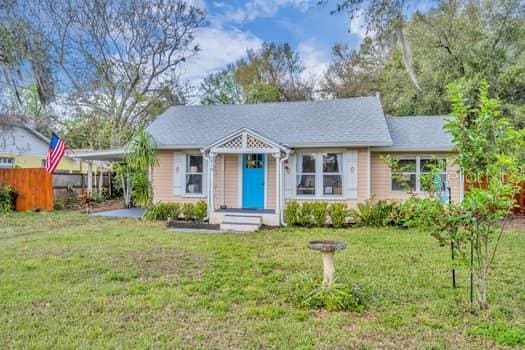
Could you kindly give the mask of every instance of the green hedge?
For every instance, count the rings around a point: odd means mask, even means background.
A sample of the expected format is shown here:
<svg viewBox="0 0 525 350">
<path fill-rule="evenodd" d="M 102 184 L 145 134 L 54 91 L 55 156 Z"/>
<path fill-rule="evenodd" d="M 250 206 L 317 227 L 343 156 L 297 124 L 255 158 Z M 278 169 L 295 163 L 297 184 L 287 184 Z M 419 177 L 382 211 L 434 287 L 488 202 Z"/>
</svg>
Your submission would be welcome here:
<svg viewBox="0 0 525 350">
<path fill-rule="evenodd" d="M 427 212 L 423 209 L 430 205 L 436 205 L 437 202 L 428 198 L 421 198 L 412 197 L 402 202 L 382 200 L 378 201 L 368 201 L 358 204 L 357 209 L 349 211 L 356 223 L 363 226 L 372 226 L 379 227 L 392 226 L 404 228 L 415 226 L 422 218 L 421 213 Z"/>
<path fill-rule="evenodd" d="M 431 205 L 435 205 L 435 201 L 428 199 L 423 199 L 412 197 L 403 202 L 399 202 L 383 200 L 375 201 L 369 200 L 358 204 L 357 209 L 349 209 L 345 203 L 339 202 L 329 204 L 326 202 L 300 202 L 292 201 L 287 204 L 284 213 L 286 223 L 291 226 L 316 227 L 320 227 L 329 226 L 338 228 L 346 226 L 349 222 L 364 226 L 373 226 L 377 227 L 392 226 L 404 228 L 415 226 L 422 218 L 420 214 L 425 212 L 424 207 Z"/>
<path fill-rule="evenodd" d="M 152 206 L 147 209 L 143 216 L 144 219 L 149 220 L 162 220 L 164 221 L 170 218 L 174 220 L 201 221 L 206 217 L 207 211 L 207 204 L 203 200 L 196 203 L 185 203 L 181 205 L 180 203 L 159 203 Z"/>
<path fill-rule="evenodd" d="M 348 221 L 348 209 L 346 203 L 334 203 L 330 204 L 326 202 L 306 202 L 300 203 L 295 201 L 291 201 L 287 205 L 284 212 L 285 220 L 287 224 L 292 226 L 315 227 L 320 227 L 331 226 L 336 228 L 345 226 Z"/>
</svg>

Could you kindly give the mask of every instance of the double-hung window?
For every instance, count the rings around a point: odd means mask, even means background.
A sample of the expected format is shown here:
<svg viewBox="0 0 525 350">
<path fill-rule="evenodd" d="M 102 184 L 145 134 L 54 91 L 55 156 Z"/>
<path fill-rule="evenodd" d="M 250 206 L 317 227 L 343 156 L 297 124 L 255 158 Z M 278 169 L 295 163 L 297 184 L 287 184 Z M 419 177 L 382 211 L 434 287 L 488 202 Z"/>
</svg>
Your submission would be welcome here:
<svg viewBox="0 0 525 350">
<path fill-rule="evenodd" d="M 342 166 L 342 153 L 322 153 L 323 169 L 323 196 L 338 195 L 343 195 Z"/>
<path fill-rule="evenodd" d="M 12 158 L 4 157 L 0 157 L 0 168 L 13 168 L 14 166 L 14 159 Z"/>
<path fill-rule="evenodd" d="M 444 192 L 446 189 L 447 176 L 446 171 L 446 159 L 440 158 L 420 158 L 420 191 L 424 191 L 425 189 L 422 182 L 424 176 L 428 176 L 435 170 L 440 172 L 432 179 L 427 179 L 432 182 L 433 188 L 438 192 Z"/>
<path fill-rule="evenodd" d="M 392 171 L 391 181 L 391 185 L 392 191 L 409 191 L 414 192 L 418 190 L 417 177 L 417 158 L 411 159 L 399 159 L 397 163 L 397 168 Z"/>
<path fill-rule="evenodd" d="M 296 180 L 296 196 L 322 197 L 339 196 L 343 196 L 343 153 L 322 153 L 300 153 L 297 157 Z"/>
<path fill-rule="evenodd" d="M 298 156 L 297 167 L 297 195 L 307 195 L 314 196 L 316 193 L 316 153 L 312 154 L 302 154 Z"/>
<path fill-rule="evenodd" d="M 425 191 L 425 187 L 422 181 L 425 175 L 429 175 L 433 169 L 440 169 L 439 178 L 430 180 L 435 184 L 439 184 L 438 191 L 444 191 L 446 186 L 447 177 L 446 170 L 446 158 L 441 158 L 421 157 L 408 158 L 398 158 L 396 169 L 392 169 L 391 176 L 391 191 L 398 191 L 421 192 Z"/>
<path fill-rule="evenodd" d="M 203 194 L 203 155 L 186 155 L 186 181 L 185 190 L 186 194 Z"/>
</svg>

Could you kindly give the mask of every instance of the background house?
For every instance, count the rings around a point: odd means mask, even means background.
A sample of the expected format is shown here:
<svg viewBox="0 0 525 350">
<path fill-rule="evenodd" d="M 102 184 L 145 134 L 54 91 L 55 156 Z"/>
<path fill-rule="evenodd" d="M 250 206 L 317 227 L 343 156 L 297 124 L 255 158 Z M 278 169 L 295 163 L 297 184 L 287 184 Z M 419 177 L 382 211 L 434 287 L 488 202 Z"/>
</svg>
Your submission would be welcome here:
<svg viewBox="0 0 525 350">
<path fill-rule="evenodd" d="M 0 168 L 39 168 L 44 167 L 49 147 L 49 139 L 37 131 L 29 127 L 9 124 L 0 124 Z M 76 151 L 67 149 L 65 156 L 62 159 L 57 168 L 56 172 L 74 172 L 87 173 L 87 167 L 82 161 L 75 158 Z M 94 165 L 94 172 L 98 169 L 107 169 L 107 164 L 100 162 Z"/>
</svg>

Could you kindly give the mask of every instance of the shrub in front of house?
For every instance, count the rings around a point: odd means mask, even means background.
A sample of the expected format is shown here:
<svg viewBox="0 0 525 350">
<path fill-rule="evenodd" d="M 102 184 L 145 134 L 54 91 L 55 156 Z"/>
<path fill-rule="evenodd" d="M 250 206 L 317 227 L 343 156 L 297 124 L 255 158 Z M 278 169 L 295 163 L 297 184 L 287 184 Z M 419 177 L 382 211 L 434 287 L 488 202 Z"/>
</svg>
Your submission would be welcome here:
<svg viewBox="0 0 525 350">
<path fill-rule="evenodd" d="M 198 222 L 203 221 L 207 214 L 207 203 L 204 201 L 198 201 L 194 206 L 193 215 L 194 213 L 195 220 L 200 221 Z"/>
<path fill-rule="evenodd" d="M 429 205 L 433 205 L 433 200 L 429 198 L 422 198 L 412 197 L 402 202 L 382 200 L 376 201 L 369 200 L 358 204 L 357 209 L 350 209 L 350 215 L 357 225 L 380 227 L 392 226 L 402 228 L 406 228 L 416 226 L 419 221 L 422 214 Z"/>
<path fill-rule="evenodd" d="M 348 210 L 345 203 L 334 203 L 330 204 L 326 202 L 305 202 L 301 203 L 294 201 L 287 203 L 284 213 L 286 223 L 291 226 L 316 227 L 332 226 L 335 227 L 342 227 L 346 225 L 348 221 Z"/>
<path fill-rule="evenodd" d="M 294 226 L 298 225 L 298 218 L 299 212 L 301 209 L 301 207 L 299 203 L 295 201 L 290 201 L 292 202 L 287 203 L 284 213 L 285 222 L 290 226 Z"/>
<path fill-rule="evenodd" d="M 200 201 L 196 203 L 186 203 L 182 204 L 174 202 L 172 203 L 159 203 L 152 206 L 147 209 L 143 216 L 144 220 L 158 220 L 165 221 L 169 218 L 173 220 L 196 221 L 202 222 L 207 214 L 207 203 L 204 201 Z"/>
<path fill-rule="evenodd" d="M 326 202 L 315 202 L 313 203 L 312 204 L 312 210 L 311 208 L 313 218 L 313 222 L 316 226 L 321 227 L 325 226 L 327 222 L 328 207 L 328 203 Z"/>
<path fill-rule="evenodd" d="M 393 219 L 393 216 L 397 211 L 399 204 L 384 200 L 380 200 L 375 202 L 369 200 L 358 204 L 356 209 L 351 211 L 352 216 L 358 224 L 365 226 L 372 226 L 381 227 L 390 225 Z"/>
<path fill-rule="evenodd" d="M 301 208 L 299 212 L 298 211 L 298 215 L 297 219 L 298 225 L 306 227 L 310 227 L 314 226 L 313 212 L 314 204 L 314 203 L 309 202 L 305 202 L 301 204 Z"/>
<path fill-rule="evenodd" d="M 342 227 L 347 224 L 348 214 L 348 209 L 346 203 L 334 203 L 329 206 L 329 216 L 331 224 L 333 227 L 338 228 Z"/>
<path fill-rule="evenodd" d="M 195 220 L 194 219 L 194 204 L 192 203 L 184 203 L 182 206 L 182 216 L 185 221 Z"/>
<path fill-rule="evenodd" d="M 181 211 L 181 207 L 179 203 L 158 203 L 148 208 L 144 213 L 143 218 L 147 220 L 162 220 L 164 221 L 169 219 L 167 218 L 177 219 L 180 217 Z"/>
</svg>

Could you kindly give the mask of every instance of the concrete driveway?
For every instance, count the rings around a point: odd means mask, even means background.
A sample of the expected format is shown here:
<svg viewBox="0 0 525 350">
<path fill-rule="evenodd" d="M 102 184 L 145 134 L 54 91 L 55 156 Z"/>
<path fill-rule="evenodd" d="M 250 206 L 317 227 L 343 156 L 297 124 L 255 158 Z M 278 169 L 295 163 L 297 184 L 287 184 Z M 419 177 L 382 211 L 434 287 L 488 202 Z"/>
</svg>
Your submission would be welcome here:
<svg viewBox="0 0 525 350">
<path fill-rule="evenodd" d="M 98 212 L 90 214 L 90 215 L 97 216 L 109 217 L 120 218 L 140 218 L 143 214 L 145 210 L 142 208 L 130 208 L 128 209 L 121 209 L 113 210 Z"/>
</svg>

